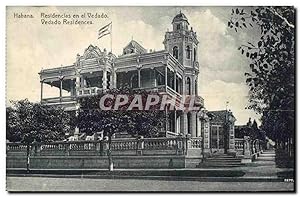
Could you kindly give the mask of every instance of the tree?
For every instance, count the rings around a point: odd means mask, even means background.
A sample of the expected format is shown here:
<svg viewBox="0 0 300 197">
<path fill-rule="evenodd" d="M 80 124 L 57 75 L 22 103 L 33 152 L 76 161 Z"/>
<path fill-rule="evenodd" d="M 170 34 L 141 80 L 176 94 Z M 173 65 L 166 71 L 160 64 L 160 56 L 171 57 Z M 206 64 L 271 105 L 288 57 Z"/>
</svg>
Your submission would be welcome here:
<svg viewBox="0 0 300 197">
<path fill-rule="evenodd" d="M 98 95 L 90 97 L 85 97 L 79 100 L 80 108 L 78 118 L 78 126 L 81 131 L 86 133 L 89 135 L 93 134 L 102 130 L 107 136 L 112 135 L 115 133 L 126 132 L 133 136 L 137 136 L 141 135 L 145 137 L 156 137 L 163 127 L 165 123 L 164 112 L 156 109 L 160 105 L 153 106 L 148 110 L 141 110 L 133 108 L 133 110 L 128 111 L 127 109 L 133 99 L 135 95 L 142 95 L 142 102 L 145 103 L 146 101 L 147 95 L 151 94 L 154 95 L 160 95 L 156 92 L 151 92 L 143 90 L 133 90 L 126 87 L 125 88 L 115 89 L 111 89 Z M 106 94 L 110 94 L 115 97 L 118 95 L 129 95 L 129 101 L 124 105 L 119 108 L 119 110 L 100 110 L 99 105 L 100 98 Z M 108 102 L 113 102 L 115 101 L 109 100 L 105 100 Z M 109 104 L 114 105 L 114 102 Z"/>
<path fill-rule="evenodd" d="M 111 152 L 111 142 L 112 136 L 116 133 L 120 133 L 125 132 L 135 137 L 141 136 L 148 137 L 153 137 L 157 136 L 165 124 L 164 111 L 154 110 L 155 109 L 144 111 L 146 110 L 132 110 L 130 111 L 126 110 L 133 99 L 135 95 L 142 95 L 143 104 L 145 103 L 147 94 L 154 94 L 158 95 L 158 92 L 148 92 L 144 90 L 134 90 L 124 87 L 126 88 L 115 89 L 111 89 L 98 95 L 90 97 L 86 97 L 79 100 L 80 104 L 80 107 L 77 121 L 79 130 L 88 134 L 89 135 L 96 133 L 103 130 L 104 136 L 108 137 L 109 150 L 108 148 L 109 163 L 110 167 L 112 163 Z M 106 94 L 110 94 L 115 96 L 120 95 L 129 95 L 129 102 L 123 106 L 118 110 L 100 110 L 99 105 L 100 98 Z M 105 104 L 109 104 L 114 105 L 115 101 L 111 100 L 107 100 Z"/>
<path fill-rule="evenodd" d="M 250 60 L 251 73 L 245 73 L 247 83 L 249 87 L 249 104 L 248 108 L 253 110 L 262 115 L 261 121 L 262 123 L 261 129 L 265 131 L 268 136 L 273 140 L 285 142 L 291 138 L 294 139 L 295 110 L 295 9 L 292 7 L 273 7 L 267 6 L 254 8 L 248 11 L 238 8 L 232 9 L 231 18 L 228 22 L 228 26 L 237 32 L 241 29 L 258 27 L 262 36 L 254 43 L 249 42 L 240 46 L 238 50 Z"/>
<path fill-rule="evenodd" d="M 15 142 L 32 143 L 33 141 L 40 142 L 46 142 L 60 140 L 64 139 L 65 132 L 69 131 L 72 124 L 71 119 L 72 121 L 71 115 L 60 108 L 42 105 L 39 103 L 31 103 L 26 99 L 24 100 L 16 101 L 12 101 L 12 106 L 6 108 L 7 122 L 6 124 L 7 136 L 6 138 L 10 141 Z"/>
<path fill-rule="evenodd" d="M 72 124 L 70 114 L 66 113 L 63 109 L 55 107 L 46 106 L 39 103 L 31 103 L 27 99 L 23 100 L 17 101 L 12 101 L 12 106 L 6 108 L 6 118 L 7 116 L 6 129 L 7 134 L 6 136 L 7 140 L 14 142 L 21 142 L 27 144 L 27 172 L 29 172 L 29 162 L 30 144 L 34 142 L 46 142 L 60 140 L 64 139 L 65 132 L 70 130 Z"/>
</svg>

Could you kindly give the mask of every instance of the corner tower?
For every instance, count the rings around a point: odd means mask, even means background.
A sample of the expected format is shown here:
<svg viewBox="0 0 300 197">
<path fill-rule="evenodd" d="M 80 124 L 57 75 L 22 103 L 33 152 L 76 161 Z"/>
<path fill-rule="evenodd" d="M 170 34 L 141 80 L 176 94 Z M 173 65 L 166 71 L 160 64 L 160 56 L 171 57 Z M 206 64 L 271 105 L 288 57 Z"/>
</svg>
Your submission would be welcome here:
<svg viewBox="0 0 300 197">
<path fill-rule="evenodd" d="M 166 32 L 164 41 L 163 42 L 165 49 L 185 67 L 185 94 L 191 95 L 198 94 L 197 85 L 199 69 L 198 56 L 197 57 L 198 51 L 198 46 L 199 42 L 197 38 L 196 32 L 194 32 L 192 27 L 189 29 L 189 23 L 187 17 L 181 12 L 175 16 L 172 21 L 172 31 Z"/>
</svg>

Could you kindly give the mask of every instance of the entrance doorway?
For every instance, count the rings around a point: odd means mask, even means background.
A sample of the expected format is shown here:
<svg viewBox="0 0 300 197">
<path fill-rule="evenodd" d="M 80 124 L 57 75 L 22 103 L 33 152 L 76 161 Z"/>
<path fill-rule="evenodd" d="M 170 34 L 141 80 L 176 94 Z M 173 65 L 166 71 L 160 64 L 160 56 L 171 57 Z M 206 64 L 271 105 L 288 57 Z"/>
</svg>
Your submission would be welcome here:
<svg viewBox="0 0 300 197">
<path fill-rule="evenodd" d="M 224 153 L 224 135 L 224 130 L 223 126 L 219 125 L 212 125 L 211 128 L 211 146 L 213 154 L 215 152 Z"/>
</svg>

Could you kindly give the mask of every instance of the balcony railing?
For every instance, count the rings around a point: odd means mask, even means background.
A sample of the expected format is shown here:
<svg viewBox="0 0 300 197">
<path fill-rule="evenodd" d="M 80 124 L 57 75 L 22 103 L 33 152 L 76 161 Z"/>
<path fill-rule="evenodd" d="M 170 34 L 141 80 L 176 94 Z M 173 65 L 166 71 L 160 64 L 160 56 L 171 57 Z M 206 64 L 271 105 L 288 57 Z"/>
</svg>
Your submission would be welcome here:
<svg viewBox="0 0 300 197">
<path fill-rule="evenodd" d="M 183 96 L 181 94 L 177 92 L 173 89 L 171 87 L 167 86 L 167 93 L 171 95 L 173 97 L 177 97 L 181 98 Z"/>
<path fill-rule="evenodd" d="M 99 94 L 102 90 L 102 88 L 96 87 L 89 87 L 87 88 L 81 88 L 77 91 L 77 95 L 78 97 L 87 96 L 95 95 Z"/>
<path fill-rule="evenodd" d="M 158 85 L 160 86 L 152 87 L 146 87 L 134 88 L 134 90 L 143 90 L 150 91 L 161 92 L 165 90 L 165 85 Z"/>
<path fill-rule="evenodd" d="M 57 103 L 70 102 L 76 101 L 76 97 L 72 96 L 63 96 L 65 97 L 60 97 L 46 98 L 42 99 L 42 103 L 45 104 Z"/>
</svg>

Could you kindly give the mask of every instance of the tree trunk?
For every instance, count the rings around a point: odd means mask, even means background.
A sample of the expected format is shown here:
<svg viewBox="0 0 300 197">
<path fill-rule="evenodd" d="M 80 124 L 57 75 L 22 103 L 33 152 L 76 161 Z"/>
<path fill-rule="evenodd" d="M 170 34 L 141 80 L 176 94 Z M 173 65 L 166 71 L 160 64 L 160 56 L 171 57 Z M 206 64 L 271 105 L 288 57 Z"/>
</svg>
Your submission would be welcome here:
<svg viewBox="0 0 300 197">
<path fill-rule="evenodd" d="M 109 171 L 113 171 L 113 162 L 111 154 L 111 139 L 112 137 L 110 133 L 108 136 L 108 145 L 109 143 L 108 154 L 109 165 L 108 168 L 109 166 Z"/>
<path fill-rule="evenodd" d="M 27 143 L 27 152 L 26 153 L 27 157 L 26 170 L 28 174 L 30 171 L 30 157 L 29 159 L 30 151 L 30 145 L 31 144 Z"/>
</svg>

